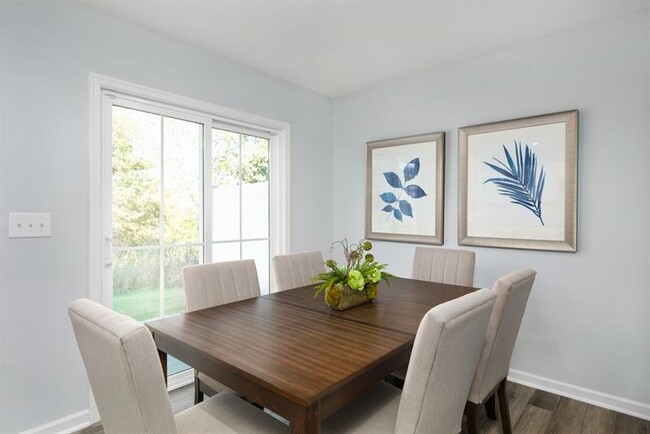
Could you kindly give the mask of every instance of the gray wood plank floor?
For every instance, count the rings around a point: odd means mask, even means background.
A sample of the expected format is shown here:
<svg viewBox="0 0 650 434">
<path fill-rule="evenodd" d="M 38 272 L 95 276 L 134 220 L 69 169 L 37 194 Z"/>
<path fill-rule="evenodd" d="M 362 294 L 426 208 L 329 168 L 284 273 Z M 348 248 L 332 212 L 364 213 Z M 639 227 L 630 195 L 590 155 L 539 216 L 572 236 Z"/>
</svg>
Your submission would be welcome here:
<svg viewBox="0 0 650 434">
<path fill-rule="evenodd" d="M 650 434 L 650 422 L 567 398 L 513 383 L 508 383 L 507 391 L 509 402 L 512 426 L 515 434 Z M 190 407 L 193 403 L 194 386 L 192 384 L 171 392 L 170 397 L 174 412 L 179 412 Z M 483 407 L 480 417 L 480 432 L 488 434 L 498 434 L 502 433 L 500 420 L 489 420 Z M 77 432 L 79 434 L 103 434 L 102 424 L 98 423 Z M 463 422 L 463 433 L 467 433 L 465 422 Z"/>
</svg>

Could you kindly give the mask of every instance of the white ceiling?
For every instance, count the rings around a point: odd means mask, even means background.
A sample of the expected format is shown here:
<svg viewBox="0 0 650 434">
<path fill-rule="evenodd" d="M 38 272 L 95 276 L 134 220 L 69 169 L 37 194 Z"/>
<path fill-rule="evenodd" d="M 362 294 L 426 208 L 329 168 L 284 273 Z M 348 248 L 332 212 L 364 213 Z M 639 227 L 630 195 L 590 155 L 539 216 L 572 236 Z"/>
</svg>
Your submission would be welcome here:
<svg viewBox="0 0 650 434">
<path fill-rule="evenodd" d="M 88 3 L 142 25 L 147 26 L 225 57 L 325 95 L 335 97 L 435 68 L 498 51 L 532 40 L 569 31 L 588 24 L 607 21 L 618 16 L 649 7 L 650 0 L 599 0 L 581 1 L 559 0 L 408 1 L 368 0 L 346 1 L 339 0 L 175 1 L 165 0 L 83 0 Z"/>
</svg>

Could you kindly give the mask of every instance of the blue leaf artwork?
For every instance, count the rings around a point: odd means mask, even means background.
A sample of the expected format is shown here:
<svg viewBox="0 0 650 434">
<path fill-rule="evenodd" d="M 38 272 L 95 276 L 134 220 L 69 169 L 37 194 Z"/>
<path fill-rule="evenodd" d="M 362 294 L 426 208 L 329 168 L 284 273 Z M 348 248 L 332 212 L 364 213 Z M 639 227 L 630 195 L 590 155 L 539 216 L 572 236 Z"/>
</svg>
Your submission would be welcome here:
<svg viewBox="0 0 650 434">
<path fill-rule="evenodd" d="M 412 208 L 409 202 L 405 200 L 400 200 L 399 203 L 399 207 L 402 214 L 412 217 Z"/>
<path fill-rule="evenodd" d="M 405 182 L 407 182 L 411 180 L 419 173 L 420 165 L 419 158 L 416 158 L 407 164 L 404 169 L 404 174 Z"/>
<path fill-rule="evenodd" d="M 411 186 L 406 186 L 404 189 L 407 194 L 411 197 L 416 199 L 421 197 L 426 196 L 426 194 L 422 188 L 417 185 L 409 185 Z"/>
<path fill-rule="evenodd" d="M 402 222 L 404 215 L 413 218 L 413 210 L 409 201 L 400 198 L 403 192 L 413 199 L 418 199 L 428 195 L 425 192 L 420 186 L 415 184 L 404 185 L 415 178 L 418 174 L 420 170 L 420 161 L 418 157 L 410 161 L 404 168 L 403 172 L 404 176 L 404 183 L 396 172 L 384 172 L 383 174 L 389 186 L 400 190 L 398 196 L 391 192 L 386 192 L 379 195 L 383 202 L 388 204 L 381 209 L 388 214 L 388 219 L 392 215 L 396 220 Z"/>
<path fill-rule="evenodd" d="M 393 172 L 386 172 L 385 171 L 384 176 L 389 185 L 395 188 L 401 188 L 402 184 L 400 179 L 398 175 Z"/>
<path fill-rule="evenodd" d="M 514 141 L 515 152 L 514 161 L 507 147 L 503 146 L 507 164 L 494 157 L 493 158 L 499 165 L 484 161 L 484 163 L 503 177 L 488 178 L 484 183 L 493 183 L 497 188 L 499 194 L 509 197 L 511 203 L 522 206 L 534 214 L 544 227 L 544 222 L 542 218 L 542 197 L 546 174 L 542 165 L 538 175 L 537 168 L 537 157 L 527 144 L 523 152 L 521 142 Z"/>
<path fill-rule="evenodd" d="M 387 192 L 380 195 L 379 195 L 382 200 L 387 203 L 393 203 L 397 201 L 397 197 L 391 192 Z"/>
</svg>

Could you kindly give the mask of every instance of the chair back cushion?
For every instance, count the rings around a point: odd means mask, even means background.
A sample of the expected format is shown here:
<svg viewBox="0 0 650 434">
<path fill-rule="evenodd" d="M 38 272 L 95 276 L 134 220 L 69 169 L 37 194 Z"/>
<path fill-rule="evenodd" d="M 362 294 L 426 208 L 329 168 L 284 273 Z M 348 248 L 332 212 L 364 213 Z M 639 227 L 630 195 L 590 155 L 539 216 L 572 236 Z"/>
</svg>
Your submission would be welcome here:
<svg viewBox="0 0 650 434">
<path fill-rule="evenodd" d="M 446 303 L 436 306 L 425 315 L 419 326 L 409 364 L 398 412 L 395 433 L 460 433 L 463 412 L 472 377 L 478 360 L 482 343 L 495 300 L 495 294 L 490 289 L 482 289 Z"/>
<path fill-rule="evenodd" d="M 517 336 L 536 274 L 534 270 L 526 269 L 514 272 L 498 280 L 493 286 L 492 290 L 498 297 L 486 333 L 485 339 L 470 391 L 469 401 L 480 404 L 508 374 L 512 354 Z"/>
<path fill-rule="evenodd" d="M 187 308 L 188 312 L 260 296 L 260 287 L 256 267 L 253 259 L 224 262 L 187 266 L 183 268 L 183 283 Z"/>
<path fill-rule="evenodd" d="M 68 311 L 75 335 L 85 366 L 100 415 L 105 433 L 176 433 L 176 427 L 157 351 L 149 330 L 142 324 L 129 317 L 117 313 L 101 305 L 86 299 L 79 299 L 70 304 Z"/>
<path fill-rule="evenodd" d="M 417 247 L 415 253 L 413 272 L 413 279 L 465 286 L 473 286 L 475 265 L 475 253 L 467 250 L 459 250 L 436 248 L 429 248 Z"/>
<path fill-rule="evenodd" d="M 318 274 L 325 272 L 322 255 L 320 251 L 310 251 L 308 252 L 298 253 L 275 256 L 273 260 L 277 290 L 280 291 L 305 286 L 311 284 L 314 277 Z"/>
</svg>

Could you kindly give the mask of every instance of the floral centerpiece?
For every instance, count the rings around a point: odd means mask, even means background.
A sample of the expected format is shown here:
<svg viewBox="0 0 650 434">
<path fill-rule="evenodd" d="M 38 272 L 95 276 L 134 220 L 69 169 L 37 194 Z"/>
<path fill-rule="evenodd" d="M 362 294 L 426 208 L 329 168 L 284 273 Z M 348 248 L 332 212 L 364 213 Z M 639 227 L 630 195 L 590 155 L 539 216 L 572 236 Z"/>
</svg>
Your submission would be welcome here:
<svg viewBox="0 0 650 434">
<path fill-rule="evenodd" d="M 379 264 L 371 253 L 366 253 L 372 249 L 372 243 L 366 240 L 362 240 L 357 243 L 349 244 L 347 239 L 332 243 L 332 250 L 336 244 L 342 246 L 346 261 L 345 266 L 341 266 L 331 258 L 324 263 L 329 270 L 314 277 L 313 281 L 317 283 L 316 288 L 315 299 L 321 292 L 325 292 L 325 302 L 331 308 L 337 310 L 345 310 L 356 305 L 372 300 L 377 297 L 377 286 L 380 280 L 385 280 L 388 284 L 388 279 L 394 276 L 384 270 L 387 264 Z"/>
</svg>

